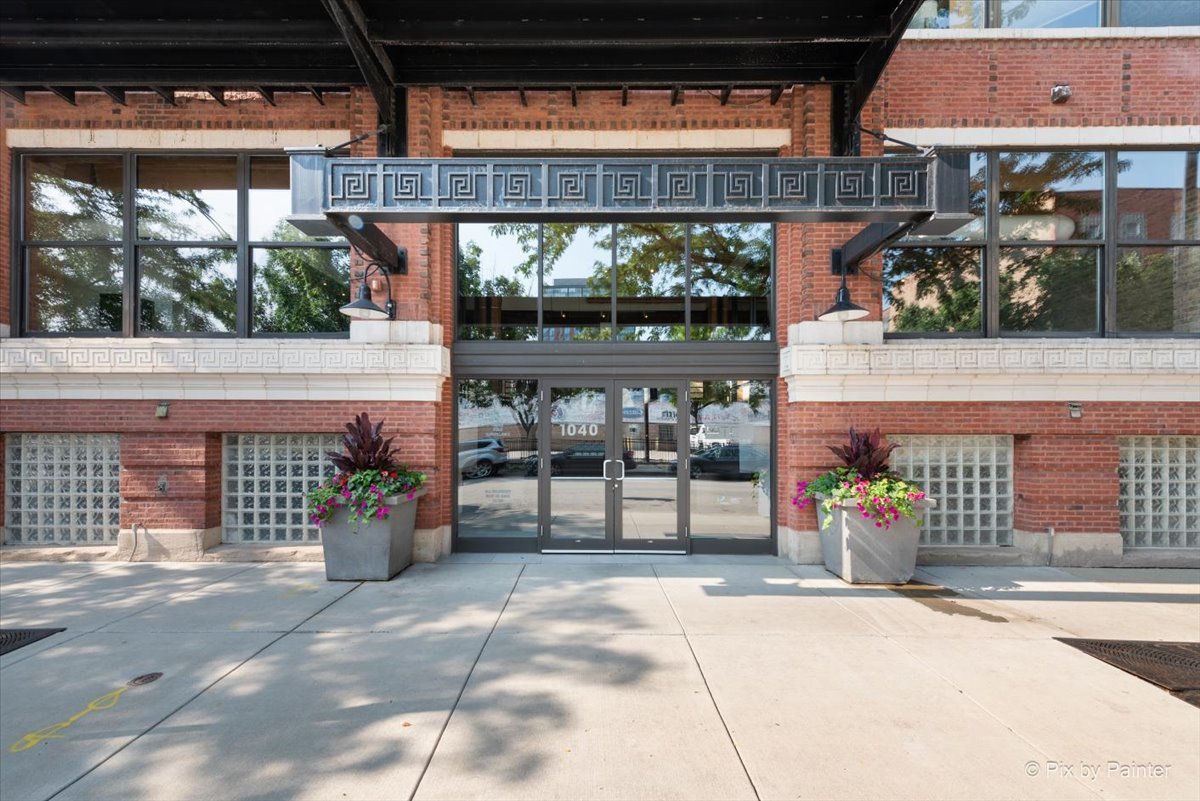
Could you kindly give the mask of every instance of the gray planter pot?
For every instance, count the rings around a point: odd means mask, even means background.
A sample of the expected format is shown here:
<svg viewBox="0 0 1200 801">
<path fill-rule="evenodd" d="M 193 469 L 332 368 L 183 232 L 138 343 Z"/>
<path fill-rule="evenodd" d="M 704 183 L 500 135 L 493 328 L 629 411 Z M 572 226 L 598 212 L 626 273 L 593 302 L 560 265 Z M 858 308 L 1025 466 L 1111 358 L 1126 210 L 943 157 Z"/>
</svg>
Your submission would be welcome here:
<svg viewBox="0 0 1200 801">
<path fill-rule="evenodd" d="M 820 526 L 820 539 L 822 554 L 827 569 L 851 583 L 906 584 L 915 572 L 920 529 L 916 522 L 903 516 L 887 529 L 876 528 L 873 519 L 863 518 L 854 504 L 845 504 L 833 510 L 831 523 L 826 528 L 824 519 L 828 516 L 818 504 L 817 510 Z M 917 502 L 918 515 L 922 519 L 935 502 L 931 498 Z"/>
<path fill-rule="evenodd" d="M 403 496 L 388 498 L 390 513 L 386 520 L 360 521 L 356 527 L 346 510 L 339 508 L 322 528 L 322 541 L 327 580 L 362 581 L 388 581 L 412 563 L 415 522 L 417 501 L 427 491 L 422 486 L 410 500 Z"/>
</svg>

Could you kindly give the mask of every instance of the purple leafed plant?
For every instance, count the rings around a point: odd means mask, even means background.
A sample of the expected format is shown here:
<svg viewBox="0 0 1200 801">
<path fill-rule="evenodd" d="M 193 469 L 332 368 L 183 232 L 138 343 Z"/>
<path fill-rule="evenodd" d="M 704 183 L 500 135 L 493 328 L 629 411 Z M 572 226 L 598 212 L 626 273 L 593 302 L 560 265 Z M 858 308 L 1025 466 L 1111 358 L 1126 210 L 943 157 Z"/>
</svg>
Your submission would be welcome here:
<svg viewBox="0 0 1200 801">
<path fill-rule="evenodd" d="M 891 453 L 899 446 L 897 444 L 881 445 L 881 434 L 878 428 L 871 432 L 859 432 L 852 426 L 849 430 L 849 441 L 848 445 L 829 446 L 830 450 L 843 461 L 846 467 L 854 469 L 860 478 L 870 481 L 880 475 L 890 472 L 888 461 Z"/>
<path fill-rule="evenodd" d="M 341 472 L 353 474 L 361 471 L 372 470 L 384 471 L 397 469 L 397 463 L 395 459 L 396 449 L 391 448 L 394 437 L 383 439 L 381 435 L 383 420 L 373 427 L 366 412 L 356 415 L 353 422 L 346 424 L 347 433 L 343 437 L 345 452 L 340 454 L 332 451 L 326 454 L 334 466 Z"/>
</svg>

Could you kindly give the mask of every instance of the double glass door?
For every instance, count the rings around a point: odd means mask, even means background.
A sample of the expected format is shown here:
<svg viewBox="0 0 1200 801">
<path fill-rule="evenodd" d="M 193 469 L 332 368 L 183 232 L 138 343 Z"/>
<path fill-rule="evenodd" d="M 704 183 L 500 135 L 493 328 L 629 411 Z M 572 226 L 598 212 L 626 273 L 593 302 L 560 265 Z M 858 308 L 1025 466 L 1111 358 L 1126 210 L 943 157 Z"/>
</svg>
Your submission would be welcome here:
<svg viewBox="0 0 1200 801">
<path fill-rule="evenodd" d="M 687 386 L 685 382 L 645 380 L 599 380 L 564 382 L 546 381 L 541 396 L 541 434 L 536 466 L 539 486 L 540 547 L 543 552 L 582 551 L 605 552 L 647 550 L 684 553 L 686 470 L 678 469 L 688 456 Z"/>
</svg>

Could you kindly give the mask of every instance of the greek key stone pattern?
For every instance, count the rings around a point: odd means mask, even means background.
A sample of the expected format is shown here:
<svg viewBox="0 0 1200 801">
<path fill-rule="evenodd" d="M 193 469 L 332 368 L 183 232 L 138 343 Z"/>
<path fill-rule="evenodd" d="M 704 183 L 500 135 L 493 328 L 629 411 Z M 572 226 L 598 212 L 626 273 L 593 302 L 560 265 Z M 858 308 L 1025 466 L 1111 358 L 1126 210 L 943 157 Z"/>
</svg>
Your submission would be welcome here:
<svg viewBox="0 0 1200 801">
<path fill-rule="evenodd" d="M 320 542 L 319 529 L 311 524 L 305 511 L 305 495 L 309 488 L 334 472 L 326 456 L 327 451 L 340 451 L 342 446 L 340 434 L 225 434 L 223 448 L 223 542 L 242 544 L 315 544 Z"/>
<path fill-rule="evenodd" d="M 1200 548 L 1200 436 L 1144 436 L 1123 438 L 1119 441 L 1120 457 L 1118 471 L 1120 529 L 1126 548 Z"/>
<path fill-rule="evenodd" d="M 120 523 L 120 493 L 119 489 L 120 443 L 117 434 L 9 434 L 6 438 L 5 521 L 7 543 L 27 545 L 101 545 L 116 543 Z"/>
<path fill-rule="evenodd" d="M 457 212 L 544 212 L 695 211 L 754 212 L 853 209 L 932 210 L 929 162 L 923 158 L 890 158 L 688 160 L 684 159 L 541 160 L 397 159 L 334 158 L 325 160 L 326 211 Z"/>
<path fill-rule="evenodd" d="M 921 532 L 921 544 L 940 546 L 1000 546 L 1012 544 L 1012 479 L 1013 445 L 1011 436 L 984 436 L 890 435 L 887 441 L 901 445 L 891 456 L 891 466 L 895 471 L 924 487 L 927 494 L 938 504 L 926 513 Z"/>
</svg>

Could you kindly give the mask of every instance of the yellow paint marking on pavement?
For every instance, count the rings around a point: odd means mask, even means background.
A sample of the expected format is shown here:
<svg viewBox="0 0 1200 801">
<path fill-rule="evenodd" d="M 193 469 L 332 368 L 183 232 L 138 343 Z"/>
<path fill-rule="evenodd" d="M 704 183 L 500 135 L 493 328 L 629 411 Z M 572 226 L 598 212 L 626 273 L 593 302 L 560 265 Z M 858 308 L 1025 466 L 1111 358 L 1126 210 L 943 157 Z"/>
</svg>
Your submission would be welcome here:
<svg viewBox="0 0 1200 801">
<path fill-rule="evenodd" d="M 64 721 L 26 734 L 8 749 L 13 753 L 19 753 L 35 746 L 44 740 L 64 738 L 62 732 L 90 713 L 110 709 L 116 706 L 120 698 L 131 687 L 124 687 L 95 699 L 87 704 L 85 708 Z"/>
<path fill-rule="evenodd" d="M 319 589 L 318 585 L 309 582 L 296 585 L 285 593 L 283 597 L 287 598 L 316 593 Z"/>
</svg>

